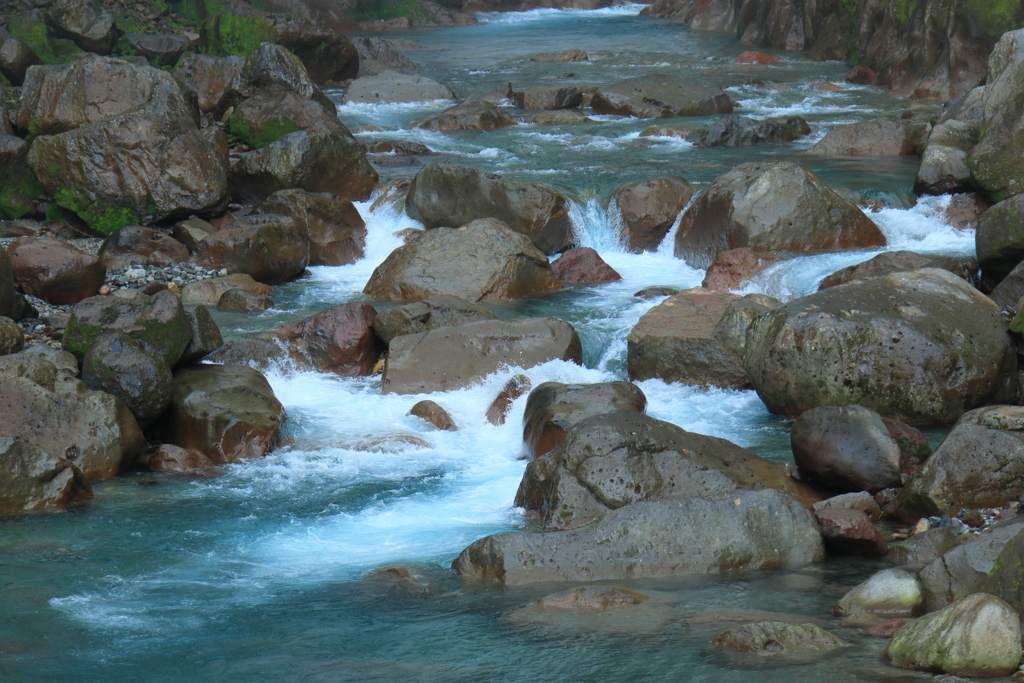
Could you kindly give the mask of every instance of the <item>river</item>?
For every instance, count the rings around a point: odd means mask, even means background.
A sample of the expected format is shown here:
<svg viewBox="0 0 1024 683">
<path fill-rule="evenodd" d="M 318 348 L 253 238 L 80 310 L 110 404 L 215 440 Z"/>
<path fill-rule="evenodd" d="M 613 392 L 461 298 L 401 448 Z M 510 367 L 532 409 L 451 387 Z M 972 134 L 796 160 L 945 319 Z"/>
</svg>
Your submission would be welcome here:
<svg viewBox="0 0 1024 683">
<path fill-rule="evenodd" d="M 447 408 L 461 428 L 456 432 L 434 431 L 406 412 L 421 396 L 380 395 L 379 378 L 341 378 L 279 368 L 267 375 L 289 414 L 285 434 L 295 443 L 260 460 L 222 468 L 214 477 L 179 477 L 133 474 L 95 486 L 96 499 L 88 506 L 61 513 L 0 522 L 0 681 L 154 682 L 529 681 L 823 681 L 886 680 L 878 656 L 884 641 L 863 638 L 828 614 L 833 602 L 881 564 L 871 560 L 838 560 L 792 572 L 628 584 L 655 596 L 639 616 L 537 623 L 513 617 L 514 610 L 560 587 L 509 589 L 466 587 L 446 568 L 461 549 L 481 536 L 530 524 L 511 504 L 524 467 L 520 424 L 526 397 L 516 400 L 505 426 L 487 424 L 484 411 L 515 367 L 468 389 L 429 396 Z M 639 317 L 661 299 L 639 300 L 632 293 L 649 285 L 699 286 L 703 274 L 671 256 L 671 233 L 657 253 L 624 254 L 606 202 L 618 184 L 668 174 L 705 184 L 733 165 L 758 159 L 800 159 L 843 193 L 886 207 L 871 214 L 894 248 L 953 255 L 973 254 L 974 234 L 942 223 L 943 198 L 914 203 L 911 189 L 917 159 L 832 160 L 800 156 L 830 126 L 923 106 L 926 114 L 938 107 L 894 98 L 879 89 L 842 84 L 845 64 L 808 62 L 800 53 L 785 53 L 779 66 L 736 65 L 741 48 L 730 35 L 693 32 L 666 21 L 637 16 L 638 4 L 588 12 L 550 10 L 488 15 L 480 26 L 389 33 L 422 46 L 407 53 L 429 75 L 465 96 L 483 95 L 504 79 L 519 87 L 551 83 L 540 78 L 573 71 L 572 85 L 599 85 L 646 73 L 683 74 L 722 85 L 747 116 L 801 115 L 811 123 L 813 135 L 796 143 L 740 148 L 697 148 L 679 139 L 638 137 L 653 122 L 597 115 L 590 124 L 448 134 L 401 128 L 450 104 L 340 105 L 340 117 L 351 128 L 375 124 L 386 131 L 360 134 L 361 140 L 415 139 L 455 161 L 551 185 L 574 196 L 572 219 L 579 243 L 594 247 L 624 277 L 620 282 L 490 307 L 505 318 L 557 315 L 575 325 L 583 341 L 586 368 L 558 361 L 524 371 L 535 385 L 546 380 L 591 382 L 625 378 L 626 336 Z M 705 650 L 720 627 L 698 615 L 713 609 L 777 611 L 815 618 L 855 644 L 835 658 L 798 667 L 752 672 Z M 641 383 L 652 415 L 696 432 L 724 437 L 772 459 L 790 460 L 788 424 L 770 415 L 753 392 L 692 388 L 653 380 Z M 311 268 L 311 276 L 275 289 L 276 308 L 263 314 L 216 314 L 226 336 L 268 328 L 343 302 L 362 300 L 361 289 L 376 266 L 402 241 L 393 232 L 417 224 L 387 203 L 371 212 L 369 202 L 357 205 L 369 226 L 367 257 L 352 266 Z M 879 252 L 796 257 L 772 267 L 747 288 L 787 299 L 814 291 L 822 276 Z M 368 571 L 395 562 L 414 568 L 416 586 L 360 580 Z M 528 63 L 531 54 L 568 48 L 588 50 L 589 63 Z M 382 180 L 412 176 L 420 166 L 385 166 Z M 697 128 L 714 118 L 665 121 Z M 823 81 L 843 85 L 838 93 L 814 88 Z"/>
</svg>

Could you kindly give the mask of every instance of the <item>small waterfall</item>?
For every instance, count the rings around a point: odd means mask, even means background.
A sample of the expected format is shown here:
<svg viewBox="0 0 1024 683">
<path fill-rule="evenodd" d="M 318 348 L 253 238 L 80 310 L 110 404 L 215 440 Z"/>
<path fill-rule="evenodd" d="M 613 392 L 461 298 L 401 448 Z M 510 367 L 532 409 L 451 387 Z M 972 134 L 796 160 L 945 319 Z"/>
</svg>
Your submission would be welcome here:
<svg viewBox="0 0 1024 683">
<path fill-rule="evenodd" d="M 624 229 L 620 213 L 614 199 L 611 199 L 607 207 L 603 206 L 597 197 L 590 197 L 581 202 L 571 200 L 569 215 L 575 242 L 579 246 L 591 247 L 600 253 L 614 252 L 619 253 L 624 251 L 623 241 Z"/>
</svg>

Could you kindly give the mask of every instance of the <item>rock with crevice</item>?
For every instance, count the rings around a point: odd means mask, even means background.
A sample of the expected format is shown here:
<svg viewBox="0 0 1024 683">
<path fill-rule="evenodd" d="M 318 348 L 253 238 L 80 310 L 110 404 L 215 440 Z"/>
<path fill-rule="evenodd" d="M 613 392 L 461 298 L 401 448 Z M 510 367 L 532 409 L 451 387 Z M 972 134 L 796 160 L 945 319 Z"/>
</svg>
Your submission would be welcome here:
<svg viewBox="0 0 1024 683">
<path fill-rule="evenodd" d="M 628 250 L 634 253 L 646 251 L 656 251 L 682 211 L 696 192 L 694 186 L 678 175 L 631 182 L 621 186 L 613 193 L 613 200 L 623 222 L 623 240 Z"/>
</svg>

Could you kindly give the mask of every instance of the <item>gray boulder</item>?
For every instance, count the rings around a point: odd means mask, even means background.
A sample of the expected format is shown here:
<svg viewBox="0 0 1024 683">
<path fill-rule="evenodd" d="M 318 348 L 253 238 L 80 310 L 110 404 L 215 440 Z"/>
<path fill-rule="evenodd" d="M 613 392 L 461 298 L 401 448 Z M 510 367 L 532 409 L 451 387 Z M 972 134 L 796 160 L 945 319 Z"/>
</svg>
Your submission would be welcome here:
<svg viewBox="0 0 1024 683">
<path fill-rule="evenodd" d="M 867 121 L 841 125 L 831 128 L 822 139 L 805 152 L 809 155 L 824 156 L 870 156 L 874 157 L 901 156 L 919 154 L 923 148 L 931 128 L 927 122 L 900 118 L 880 118 Z"/>
<path fill-rule="evenodd" d="M 555 318 L 536 318 L 511 322 L 486 320 L 453 327 L 440 328 L 427 332 L 396 337 L 392 340 L 383 372 L 382 389 L 384 393 L 424 393 L 461 388 L 470 385 L 507 366 L 527 368 L 552 360 L 564 360 L 582 364 L 582 349 L 578 335 L 571 325 Z M 451 349 L 459 349 L 459 353 L 453 354 Z"/>
<path fill-rule="evenodd" d="M 733 114 L 724 116 L 710 126 L 687 137 L 690 142 L 698 146 L 721 146 L 728 147 L 790 142 L 810 134 L 811 130 L 805 119 L 797 116 L 775 117 L 759 120 Z"/>
<path fill-rule="evenodd" d="M 0 437 L 0 515 L 33 511 L 62 509 L 92 499 L 92 490 L 81 471 L 68 458 L 51 455 L 17 438 Z"/>
<path fill-rule="evenodd" d="M 172 385 L 172 374 L 170 368 L 161 356 L 126 334 L 114 333 L 104 333 L 94 342 L 84 357 L 82 368 L 82 380 L 89 389 L 109 393 L 121 400 L 132 413 L 141 427 L 147 427 L 162 413 L 169 403 Z"/>
<path fill-rule="evenodd" d="M 810 253 L 883 246 L 887 242 L 878 227 L 857 207 L 834 192 L 813 172 L 801 165 L 791 162 L 756 162 L 741 165 L 719 176 L 683 215 L 676 236 L 674 254 L 695 268 L 706 268 L 724 251 L 744 247 L 760 252 L 780 251 Z"/>
<path fill-rule="evenodd" d="M 583 98 L 582 90 L 575 86 L 561 85 L 563 86 L 537 86 L 518 91 L 512 91 L 511 98 L 519 108 L 531 110 L 554 110 L 575 108 L 581 105 Z"/>
<path fill-rule="evenodd" d="M 492 130 L 517 125 L 517 121 L 494 104 L 484 99 L 468 99 L 435 115 L 430 116 L 416 123 L 414 127 L 438 131 L 483 130 Z"/>
<path fill-rule="evenodd" d="M 345 91 L 344 102 L 385 103 L 394 103 L 457 99 L 455 93 L 445 85 L 424 76 L 403 74 L 395 71 L 387 70 L 378 74 L 357 78 Z"/>
<path fill-rule="evenodd" d="M 680 116 L 705 116 L 732 113 L 732 102 L 724 92 L 714 86 L 669 75 L 654 74 L 630 79 L 602 87 L 594 94 L 591 104 L 596 114 L 609 114 L 649 118 Z"/>
<path fill-rule="evenodd" d="M 572 242 L 567 198 L 541 185 L 519 181 L 471 167 L 444 162 L 439 162 L 426 167 L 416 175 L 406 197 L 406 209 L 410 216 L 422 221 L 427 230 L 440 227 L 459 227 L 477 219 L 492 218 L 502 221 L 515 231 L 527 235 L 542 252 L 549 254 L 564 251 Z"/>
<path fill-rule="evenodd" d="M 984 274 L 984 280 L 994 285 L 1003 279 L 1019 264 L 1024 260 L 1024 247 L 1021 242 L 1024 238 L 1024 195 L 1018 195 L 995 204 L 979 217 L 975 238 L 978 263 Z"/>
<path fill-rule="evenodd" d="M 529 462 L 514 503 L 541 518 L 545 529 L 567 529 L 583 526 L 613 510 L 643 501 L 674 500 L 692 498 L 725 498 L 738 490 L 770 488 L 785 490 L 807 505 L 820 498 L 813 489 L 790 478 L 783 464 L 766 460 L 726 440 L 685 431 L 675 425 L 645 415 L 628 405 L 632 410 L 598 413 L 575 423 L 554 449 Z"/>
<path fill-rule="evenodd" d="M 995 199 L 1002 199 L 1024 191 L 1024 172 L 1020 160 L 1024 154 L 1024 91 L 1024 29 L 1005 32 L 990 55 L 983 99 L 984 116 L 979 140 L 970 153 L 968 160 L 974 182 Z"/>
<path fill-rule="evenodd" d="M 977 592 L 987 590 L 986 583 L 1004 549 L 1024 530 L 1024 519 L 1014 519 L 985 530 L 960 545 L 951 549 L 925 566 L 918 574 L 923 590 L 926 612 L 935 611 L 955 601 Z"/>
<path fill-rule="evenodd" d="M 848 405 L 856 403 L 913 425 L 950 423 L 975 406 L 1015 399 L 1016 358 L 1004 319 L 995 304 L 961 279 L 944 270 L 929 268 L 857 280 L 787 302 L 755 317 L 747 334 L 744 365 L 755 389 L 773 413 L 795 417 L 818 405 Z M 948 373 L 951 366 L 959 369 L 955 376 Z"/>
<path fill-rule="evenodd" d="M 713 574 L 742 570 L 793 567 L 824 559 L 824 549 L 813 517 L 793 496 L 778 490 L 740 492 L 723 501 L 694 498 L 636 503 L 608 513 L 601 519 L 583 527 L 564 531 L 503 533 L 480 539 L 465 549 L 452 565 L 464 580 L 495 580 L 511 585 L 546 582 L 620 580 L 626 578 L 664 578 L 700 574 Z"/>
<path fill-rule="evenodd" d="M 417 239 L 396 249 L 375 270 L 363 291 L 376 301 L 416 301 L 440 295 L 454 295 L 474 302 L 518 298 L 562 289 L 547 259 L 526 236 L 512 230 L 499 219 L 474 220 L 459 229 L 439 228 L 428 231 Z"/>
</svg>

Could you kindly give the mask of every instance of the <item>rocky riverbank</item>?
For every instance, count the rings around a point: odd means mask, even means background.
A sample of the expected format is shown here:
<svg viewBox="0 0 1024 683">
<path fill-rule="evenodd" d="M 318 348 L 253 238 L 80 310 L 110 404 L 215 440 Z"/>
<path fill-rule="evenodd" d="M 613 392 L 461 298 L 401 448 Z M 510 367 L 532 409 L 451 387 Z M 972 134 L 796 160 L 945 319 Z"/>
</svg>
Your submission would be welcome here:
<svg viewBox="0 0 1024 683">
<path fill-rule="evenodd" d="M 654 297 L 623 338 L 615 340 L 625 358 L 616 382 L 539 382 L 513 375 L 478 411 L 496 428 L 520 400 L 526 465 L 514 504 L 536 521 L 533 529 L 487 535 L 467 545 L 451 566 L 467 588 L 563 583 L 565 588 L 523 608 L 521 616 L 649 609 L 657 595 L 596 583 L 792 570 L 823 562 L 831 556 L 878 563 L 878 573 L 837 599 L 833 612 L 871 635 L 890 638 L 881 658 L 898 667 L 960 676 L 1013 675 L 1021 662 L 1024 29 L 994 36 L 984 69 L 956 52 L 923 64 L 882 67 L 892 49 L 884 27 L 905 32 L 930 5 L 858 27 L 886 45 L 870 49 L 884 84 L 922 96 L 964 95 L 933 118 L 908 110 L 904 115 L 834 126 L 795 158 L 922 158 L 915 188 L 922 196 L 951 194 L 945 219 L 976 231 L 977 258 L 888 250 L 822 277 L 819 291 L 783 300 L 748 290 L 766 269 L 809 255 L 881 251 L 892 245 L 880 217 L 805 163 L 768 155 L 813 133 L 798 115 L 760 119 L 735 113 L 734 89 L 665 73 L 579 87 L 555 80 L 460 100 L 447 85 L 411 73 L 402 43 L 376 38 L 354 43 L 339 32 L 347 23 L 316 3 L 260 10 L 236 2 L 228 12 L 192 17 L 199 34 L 172 59 L 126 31 L 128 5 L 62 1 L 8 17 L 0 69 L 12 86 L 0 112 L 0 515 L 85 511 L 105 491 L 92 486 L 135 472 L 214 474 L 219 466 L 253 463 L 299 447 L 287 430 L 289 405 L 274 393 L 270 372 L 317 373 L 330 379 L 361 378 L 360 391 L 409 398 L 409 416 L 456 435 L 463 427 L 444 407 L 447 397 L 514 367 L 518 374 L 548 365 L 581 369 L 588 357 L 588 321 L 530 314 L 535 302 L 587 289 L 614 286 L 624 276 L 583 242 L 571 212 L 580 202 L 570 191 L 463 163 L 411 140 L 358 140 L 324 87 L 346 83 L 343 106 L 444 100 L 444 107 L 415 123 L 410 131 L 461 137 L 539 124 L 546 113 L 575 114 L 552 125 L 603 125 L 617 119 L 703 119 L 700 126 L 652 130 L 652 138 L 686 138 L 691 146 L 759 149 L 759 156 L 699 185 L 674 174 L 624 181 L 606 200 L 623 252 L 644 255 L 663 250 L 683 269 L 705 272 L 702 287 L 671 289 L 651 280 L 636 298 Z M 753 392 L 772 415 L 790 420 L 790 464 L 764 457 L 729 440 L 684 429 L 649 414 L 644 381 L 661 386 Z M 256 321 L 313 268 L 337 268 L 362 261 L 370 245 L 368 223 L 377 211 L 399 212 L 421 226 L 385 236 L 396 246 L 367 274 L 360 298 L 324 308 L 319 300 L 308 316 L 226 339 L 210 310 Z M 719 655 L 780 663 L 816 661 L 854 645 L 813 623 L 747 619 L 720 632 L 710 646 Z M 694 27 L 738 31 L 746 44 L 779 48 L 772 22 L 726 4 L 654 5 Z M 987 15 L 971 6 L 928 28 L 960 35 L 966 23 L 988 32 Z M 354 449 L 379 453 L 417 443 L 412 435 L 368 434 Z M 386 155 L 427 160 L 382 184 Z M 175 28 L 188 3 L 146 15 L 159 26 Z M 372 579 L 405 586 L 414 579 L 409 567 L 392 567 Z M 541 61 L 589 62 L 580 50 L 535 55 Z M 771 55 L 740 55 L 739 65 L 771 63 Z M 934 448 L 922 429 L 948 430 Z M 785 46 L 822 50 L 827 38 Z"/>
</svg>

